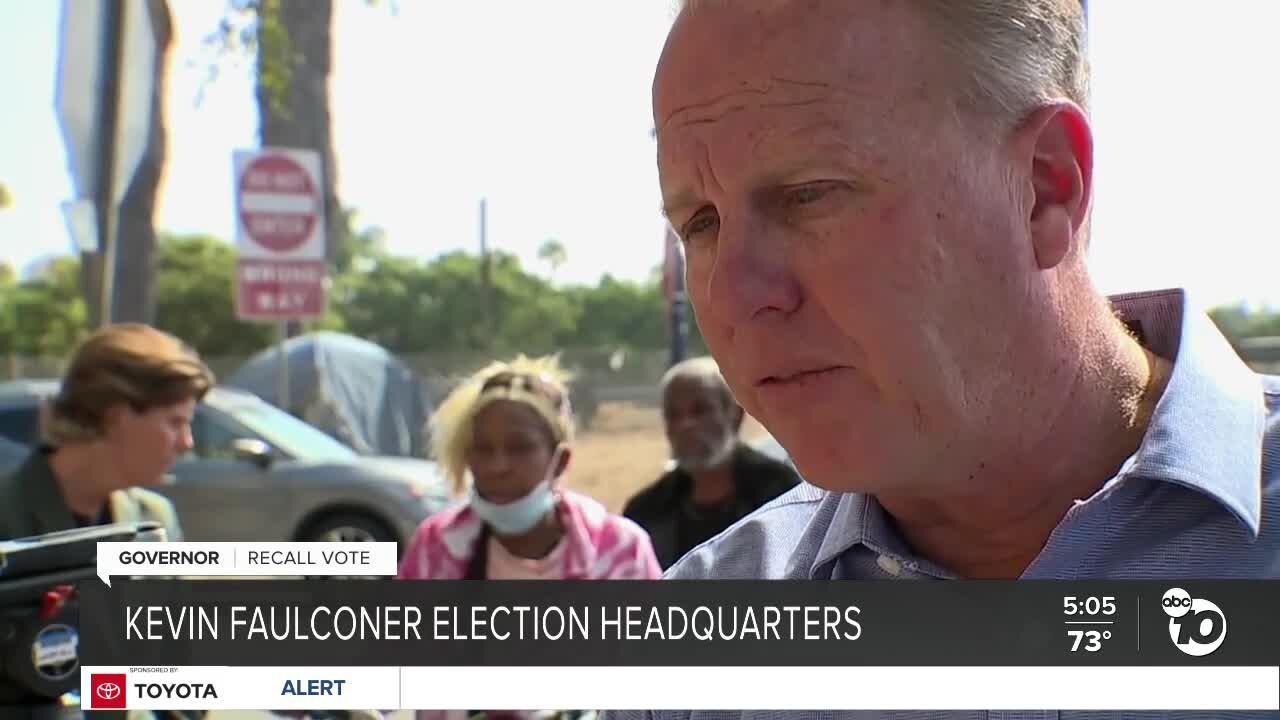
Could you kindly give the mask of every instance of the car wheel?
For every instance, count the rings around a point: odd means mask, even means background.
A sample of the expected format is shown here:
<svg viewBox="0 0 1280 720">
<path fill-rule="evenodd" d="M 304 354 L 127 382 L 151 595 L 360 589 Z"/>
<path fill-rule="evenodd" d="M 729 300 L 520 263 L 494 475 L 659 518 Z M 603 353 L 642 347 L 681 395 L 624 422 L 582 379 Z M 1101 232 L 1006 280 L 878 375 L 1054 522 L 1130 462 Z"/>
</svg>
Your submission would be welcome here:
<svg viewBox="0 0 1280 720">
<path fill-rule="evenodd" d="M 343 514 L 324 517 L 309 526 L 303 534 L 302 540 L 309 542 L 394 542 L 395 537 L 385 524 L 373 517 L 359 514 Z"/>
</svg>

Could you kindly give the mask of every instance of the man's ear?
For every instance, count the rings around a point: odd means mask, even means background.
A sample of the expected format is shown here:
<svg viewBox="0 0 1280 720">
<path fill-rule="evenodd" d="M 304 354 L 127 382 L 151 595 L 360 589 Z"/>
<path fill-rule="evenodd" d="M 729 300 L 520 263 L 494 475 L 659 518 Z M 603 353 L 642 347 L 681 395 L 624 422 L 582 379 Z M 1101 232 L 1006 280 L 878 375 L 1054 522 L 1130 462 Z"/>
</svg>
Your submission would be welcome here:
<svg viewBox="0 0 1280 720">
<path fill-rule="evenodd" d="M 1073 252 L 1079 250 L 1080 232 L 1087 219 L 1091 200 L 1093 167 L 1093 140 L 1088 118 L 1080 107 L 1068 101 L 1060 101 L 1042 107 L 1030 115 L 1020 128 L 1019 157 L 1030 161 L 1032 201 L 1029 221 L 1037 266 L 1044 270 L 1054 268 Z"/>
</svg>

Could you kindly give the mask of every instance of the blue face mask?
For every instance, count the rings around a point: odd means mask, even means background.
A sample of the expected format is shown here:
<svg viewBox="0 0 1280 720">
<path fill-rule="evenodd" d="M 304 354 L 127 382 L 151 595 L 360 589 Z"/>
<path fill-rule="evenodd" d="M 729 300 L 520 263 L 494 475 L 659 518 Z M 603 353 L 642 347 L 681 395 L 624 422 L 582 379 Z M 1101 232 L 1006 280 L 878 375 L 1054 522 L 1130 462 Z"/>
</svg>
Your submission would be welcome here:
<svg viewBox="0 0 1280 720">
<path fill-rule="evenodd" d="M 482 498 L 473 482 L 470 492 L 470 505 L 474 510 L 492 529 L 496 533 L 502 535 L 518 535 L 529 531 L 554 508 L 556 499 L 551 485 L 563 451 L 563 446 L 557 446 L 552 458 L 544 479 L 524 497 L 505 504 L 497 504 Z"/>
</svg>

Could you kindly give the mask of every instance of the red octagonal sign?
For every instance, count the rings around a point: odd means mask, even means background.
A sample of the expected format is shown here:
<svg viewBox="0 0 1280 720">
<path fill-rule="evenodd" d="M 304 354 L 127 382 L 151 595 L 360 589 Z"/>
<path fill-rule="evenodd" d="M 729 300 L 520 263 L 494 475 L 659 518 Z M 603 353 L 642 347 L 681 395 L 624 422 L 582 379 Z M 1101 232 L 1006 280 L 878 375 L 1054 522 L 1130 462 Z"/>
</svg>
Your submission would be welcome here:
<svg viewBox="0 0 1280 720">
<path fill-rule="evenodd" d="M 320 206 L 319 193 L 306 169 L 289 157 L 275 154 L 259 157 L 245 168 L 239 180 L 238 199 L 240 221 L 251 238 L 262 247 L 275 252 L 289 252 L 303 245 L 311 235 L 316 225 Z"/>
</svg>

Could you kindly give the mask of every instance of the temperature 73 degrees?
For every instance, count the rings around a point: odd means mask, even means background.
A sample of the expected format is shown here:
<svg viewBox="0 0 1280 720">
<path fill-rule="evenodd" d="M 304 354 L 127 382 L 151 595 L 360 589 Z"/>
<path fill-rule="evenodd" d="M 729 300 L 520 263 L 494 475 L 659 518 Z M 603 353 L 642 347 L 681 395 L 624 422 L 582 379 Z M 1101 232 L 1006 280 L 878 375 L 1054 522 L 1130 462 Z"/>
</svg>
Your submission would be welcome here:
<svg viewBox="0 0 1280 720">
<path fill-rule="evenodd" d="M 1087 652 L 1098 652 L 1102 647 L 1102 642 L 1112 637 L 1110 626 L 1114 624 L 1113 618 L 1117 611 L 1115 598 L 1111 596 L 1101 597 L 1094 596 L 1079 598 L 1075 596 L 1066 596 L 1064 600 L 1063 610 L 1066 617 L 1067 635 L 1072 640 L 1071 653 L 1083 650 Z"/>
<path fill-rule="evenodd" d="M 1077 652 L 1082 649 L 1088 652 L 1095 652 L 1101 649 L 1101 645 L 1102 641 L 1112 638 L 1112 632 L 1109 630 L 1087 630 L 1073 629 L 1067 631 L 1068 636 L 1072 638 L 1072 643 L 1071 652 Z"/>
</svg>

